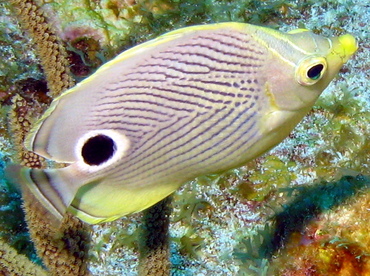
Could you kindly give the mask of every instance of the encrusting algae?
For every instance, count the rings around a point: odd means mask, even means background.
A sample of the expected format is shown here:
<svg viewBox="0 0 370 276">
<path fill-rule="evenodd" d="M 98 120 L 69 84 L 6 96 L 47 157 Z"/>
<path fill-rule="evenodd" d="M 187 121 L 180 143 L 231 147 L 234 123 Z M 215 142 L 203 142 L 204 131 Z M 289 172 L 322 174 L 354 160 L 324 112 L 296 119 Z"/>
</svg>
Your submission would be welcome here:
<svg viewBox="0 0 370 276">
<path fill-rule="evenodd" d="M 262 206 L 269 200 L 274 197 L 274 192 L 275 188 L 274 183 L 279 183 L 279 188 L 289 184 L 289 181 L 296 182 L 297 178 L 297 174 L 293 171 L 295 168 L 295 164 L 299 164 L 302 160 L 297 158 L 305 158 L 300 156 L 299 149 L 294 157 L 298 159 L 291 160 L 291 163 L 286 168 L 284 164 L 287 164 L 284 158 L 278 157 L 274 155 L 270 158 L 265 159 L 264 157 L 256 161 L 256 163 L 252 162 L 253 164 L 259 164 L 252 169 L 254 174 L 246 186 L 243 181 L 247 180 L 248 178 L 245 174 L 248 169 L 243 169 L 238 172 L 245 175 L 240 178 L 236 177 L 238 183 L 234 186 L 232 188 L 231 194 L 229 195 L 225 192 L 225 197 L 220 197 L 223 199 L 228 199 L 227 204 L 234 204 L 232 200 L 236 200 L 234 199 L 237 198 L 242 201 L 247 199 L 246 204 L 253 206 L 257 206 L 252 208 L 259 208 L 258 206 Z M 199 216 L 202 217 L 205 215 L 208 217 L 213 217 L 212 211 L 217 211 L 220 199 L 215 199 L 214 201 L 210 201 L 210 199 L 207 194 L 207 189 L 200 188 L 206 193 L 202 196 L 196 196 L 193 198 L 189 196 L 192 205 L 186 205 L 189 207 L 185 207 L 186 204 L 184 204 L 183 214 L 178 217 L 186 217 L 187 222 L 182 225 L 188 225 L 188 223 L 195 222 L 197 221 Z M 184 246 L 189 249 L 180 251 L 184 254 L 186 254 L 187 250 L 193 250 L 197 252 L 193 255 L 204 259 L 202 256 L 203 245 L 209 242 L 209 238 L 205 238 L 204 232 L 200 231 L 195 235 L 193 230 L 192 232 L 190 227 L 187 235 L 193 235 L 188 239 L 181 239 Z M 30 155 L 24 155 L 24 157 L 20 156 L 20 162 L 22 162 L 22 158 L 27 158 L 23 160 L 24 165 L 26 163 L 31 164 L 31 168 L 35 165 L 39 166 L 39 164 L 42 164 L 41 160 L 36 156 Z M 309 260 L 309 256 L 304 263 L 298 263 L 298 261 L 295 265 L 296 272 L 298 267 L 302 267 L 302 269 L 308 266 L 314 262 L 314 260 Z M 329 170 L 321 170 L 321 176 L 326 177 L 326 173 L 331 174 L 334 172 L 330 171 L 330 164 L 326 164 L 326 168 Z M 25 104 L 25 99 L 18 98 L 14 98 L 12 102 L 17 102 L 21 105 Z M 323 154 L 319 158 L 320 161 L 325 161 L 325 157 L 328 151 L 323 150 Z M 273 172 L 276 164 L 278 165 L 280 173 L 275 176 Z M 173 12 L 177 9 L 172 5 L 166 5 L 165 9 L 171 10 Z M 349 252 L 355 252 L 352 254 L 356 254 L 360 251 L 352 248 L 358 247 L 351 245 Z M 327 257 L 330 251 L 324 252 L 322 255 L 324 260 L 331 260 Z M 261 169 L 265 174 L 259 182 L 258 173 Z M 284 10 L 289 14 L 292 10 L 292 6 L 285 6 Z M 262 261 L 258 264 L 268 266 L 268 260 L 262 258 Z M 283 272 L 286 274 L 278 274 L 281 275 L 296 275 L 288 273 L 293 273 L 293 268 L 289 272 L 288 269 Z M 28 121 L 32 121 L 33 114 L 32 116 L 26 116 L 27 119 L 25 124 L 28 125 Z M 362 162 L 368 162 L 367 158 L 360 154 Z M 366 150 L 366 141 L 358 141 L 363 145 L 363 149 Z M 310 268 L 305 270 L 305 272 L 313 273 L 314 269 Z M 331 271 L 329 270 L 324 270 L 316 269 L 316 271 L 320 271 L 320 273 L 325 273 L 322 271 Z M 175 224 L 181 224 L 183 220 L 179 219 Z M 221 183 L 225 190 L 229 184 L 223 184 Z M 274 181 L 268 181 L 270 177 L 274 177 Z M 342 136 L 340 132 L 336 132 L 335 135 Z M 282 175 L 287 173 L 289 177 L 282 177 Z M 333 250 L 333 247 L 327 246 L 328 250 Z M 365 273 L 366 269 L 366 266 L 362 266 L 365 267 L 361 273 Z M 255 186 L 254 187 L 254 183 L 259 183 L 259 187 Z M 312 253 L 308 253 L 307 252 L 308 256 L 316 255 Z M 259 270 L 260 271 L 266 271 L 266 267 Z M 335 160 L 335 156 L 331 156 L 331 160 Z M 312 244 L 316 246 L 319 243 L 313 242 Z M 339 242 L 340 249 L 343 243 Z M 189 215 L 192 216 L 192 220 L 188 218 Z M 228 177 L 233 177 L 233 172 Z M 254 195 L 249 193 L 251 191 L 253 192 L 254 189 Z M 244 266 L 249 266 L 248 261 Z M 185 273 L 186 267 L 185 265 L 183 273 Z M 242 190 L 239 193 L 238 187 Z M 41 111 L 34 112 L 40 114 Z M 25 129 L 25 126 L 21 126 L 21 128 Z M 340 141 L 338 141 L 338 146 L 340 146 Z M 355 270 L 347 270 L 353 272 L 357 270 Z M 227 275 L 236 275 L 232 273 L 233 274 L 224 274 Z M 327 111 L 324 107 L 324 112 L 328 112 Z M 362 135 L 360 134 L 356 132 L 356 135 Z M 100 229 L 98 226 L 94 229 Z M 183 234 L 185 238 L 189 237 Z M 36 105 L 32 107 L 32 109 L 37 106 Z M 337 120 L 336 124 L 340 124 Z M 136 244 L 132 246 L 136 248 Z M 196 251 L 193 247 L 197 247 Z M 225 180 L 231 183 L 230 180 Z M 360 121 L 364 120 L 362 117 Z M 27 98 L 26 101 L 30 101 Z M 298 254 L 298 252 L 292 254 Z M 278 268 L 281 265 L 277 265 Z M 251 273 L 246 275 L 252 275 Z M 265 185 L 268 186 L 266 189 Z M 188 264 L 191 265 L 190 261 Z M 290 196 L 288 194 L 288 199 Z M 173 204 L 176 206 L 176 203 Z M 274 264 L 271 265 L 274 267 Z M 226 225 L 223 227 L 227 227 Z M 119 229 L 116 231 L 120 231 Z M 85 240 L 87 243 L 89 242 Z M 199 248 L 200 244 L 202 244 Z M 292 253 L 288 253 L 289 255 Z M 193 244 L 192 239 L 194 242 Z M 279 272 L 283 273 L 282 271 Z"/>
</svg>

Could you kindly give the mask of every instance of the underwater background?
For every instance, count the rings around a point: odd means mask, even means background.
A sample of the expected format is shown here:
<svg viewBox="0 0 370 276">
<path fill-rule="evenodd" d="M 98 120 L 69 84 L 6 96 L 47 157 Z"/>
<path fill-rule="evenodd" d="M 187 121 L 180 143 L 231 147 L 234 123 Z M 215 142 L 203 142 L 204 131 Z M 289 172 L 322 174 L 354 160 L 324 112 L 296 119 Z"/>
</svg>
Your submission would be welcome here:
<svg viewBox="0 0 370 276">
<path fill-rule="evenodd" d="M 150 1 L 139 0 L 73 1 L 14 1 L 0 2 L 0 183 L 0 275 L 41 275 L 45 271 L 29 237 L 21 205 L 22 201 L 18 190 L 4 179 L 4 169 L 8 163 L 23 161 L 34 165 L 35 159 L 22 151 L 21 141 L 29 127 L 56 95 L 49 93 L 48 66 L 40 63 L 39 54 L 31 39 L 38 40 L 18 24 L 20 17 L 13 7 L 24 4 L 32 16 L 34 6 L 44 12 L 47 24 L 41 36 L 50 38 L 49 25 L 64 46 L 70 71 L 77 82 L 90 75 L 98 67 L 124 50 L 171 30 L 190 25 L 230 21 L 244 22 L 266 26 L 284 31 L 303 27 L 325 36 L 335 36 L 350 32 L 359 42 L 359 50 L 344 66 L 337 77 L 324 92 L 312 110 L 284 142 L 266 154 L 240 168 L 218 175 L 203 177 L 184 185 L 173 197 L 170 224 L 171 275 L 370 275 L 370 236 L 368 232 L 370 222 L 370 93 L 369 89 L 370 67 L 370 41 L 369 37 L 370 5 L 364 1 L 282 1 L 232 0 L 180 1 L 176 0 Z M 138 275 L 141 214 L 135 214 L 107 224 L 93 226 L 87 259 L 91 275 Z M 38 267 L 29 268 L 28 259 L 32 260 Z M 44 19 L 38 18 L 34 24 L 45 24 Z M 66 80 L 63 84 L 67 87 L 74 81 Z M 15 272 L 15 265 L 21 272 Z"/>
</svg>

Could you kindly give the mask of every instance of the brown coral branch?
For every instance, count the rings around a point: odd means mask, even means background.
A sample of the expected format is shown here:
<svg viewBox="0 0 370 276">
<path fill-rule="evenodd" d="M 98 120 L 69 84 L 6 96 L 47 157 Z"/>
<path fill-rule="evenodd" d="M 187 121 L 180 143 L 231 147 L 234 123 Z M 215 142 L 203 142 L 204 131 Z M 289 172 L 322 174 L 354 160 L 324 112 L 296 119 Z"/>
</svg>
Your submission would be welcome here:
<svg viewBox="0 0 370 276">
<path fill-rule="evenodd" d="M 171 203 L 171 197 L 167 197 L 153 206 L 143 212 L 142 225 L 142 234 L 140 238 L 139 249 L 140 253 L 139 274 L 141 276 L 150 276 L 148 275 L 163 276 L 170 275 L 169 247 L 168 234 L 170 219 L 170 215 L 172 210 L 170 205 Z"/>
<path fill-rule="evenodd" d="M 83 223 L 69 215 L 67 215 L 61 229 L 54 230 L 48 221 L 44 219 L 48 217 L 47 212 L 41 204 L 33 197 L 31 193 L 23 193 L 25 214 L 31 237 L 35 244 L 37 253 L 43 260 L 45 264 L 49 269 L 51 275 L 59 275 L 63 272 L 63 275 L 88 275 L 86 260 L 89 241 L 88 229 Z M 12 98 L 13 103 L 12 109 L 9 115 L 10 129 L 13 134 L 13 141 L 18 155 L 16 159 L 23 165 L 33 168 L 41 168 L 45 166 L 44 159 L 36 154 L 27 150 L 22 146 L 24 139 L 30 128 L 32 119 L 34 113 L 40 112 L 36 107 L 29 104 L 21 96 L 17 95 Z"/>
<path fill-rule="evenodd" d="M 21 164 L 21 165 L 33 168 L 40 168 L 44 166 L 44 159 L 36 154 L 25 149 L 23 145 L 24 140 L 31 127 L 33 120 L 32 118 L 35 112 L 41 111 L 41 106 L 39 110 L 34 106 L 36 105 L 31 106 L 26 100 L 19 95 L 15 95 L 12 99 L 12 103 L 11 110 L 8 116 L 9 127 L 10 133 L 13 133 L 12 137 L 12 141 L 15 148 L 16 153 L 13 157 L 15 161 Z"/>
<path fill-rule="evenodd" d="M 25 256 L 17 253 L 17 251 L 6 243 L 0 239 L 0 275 L 15 276 L 46 276 L 47 274 L 41 267 L 37 265 L 32 262 Z"/>
<path fill-rule="evenodd" d="M 50 96 L 54 98 L 67 89 L 73 86 L 75 82 L 70 73 L 69 64 L 66 51 L 63 45 L 49 24 L 48 24 L 43 12 L 32 0 L 10 0 L 18 14 L 22 28 L 28 31 L 35 44 L 38 56 L 39 56 L 44 73 L 46 78 Z"/>
<path fill-rule="evenodd" d="M 24 205 L 26 216 L 32 239 L 35 243 L 38 255 L 42 257 L 45 264 L 50 270 L 52 275 L 58 275 L 62 271 L 64 275 L 86 275 L 87 271 L 86 264 L 83 260 L 87 249 L 88 239 L 84 225 L 72 216 L 67 215 L 63 229 L 59 230 L 60 238 L 55 237 L 56 232 L 44 218 L 45 210 L 31 195 L 24 193 Z M 75 83 L 70 76 L 65 50 L 45 18 L 43 13 L 32 0 L 11 0 L 12 4 L 16 6 L 23 28 L 29 32 L 35 43 L 48 84 L 51 96 L 55 97 Z M 170 267 L 169 257 L 168 234 L 170 207 L 170 199 L 166 199 L 147 210 L 144 215 L 142 244 L 141 248 L 140 275 L 169 275 Z M 16 144 L 21 145 L 29 129 L 30 121 L 27 114 L 27 110 L 17 109 L 18 101 L 22 107 L 27 104 L 18 97 L 15 102 L 12 126 L 13 126 L 15 133 L 21 133 Z M 42 159 L 33 153 L 18 148 L 22 165 L 37 168 L 43 167 Z"/>
<path fill-rule="evenodd" d="M 62 224 L 61 229 L 54 229 L 51 224 L 47 219 L 46 212 L 42 205 L 29 193 L 24 193 L 24 208 L 26 216 L 26 220 L 30 231 L 31 238 L 35 244 L 36 250 L 39 255 L 48 269 L 51 275 L 65 275 L 76 276 L 89 275 L 87 268 L 87 252 L 89 241 L 89 229 L 81 221 L 67 214 Z M 55 97 L 74 85 L 74 81 L 69 72 L 69 66 L 65 49 L 46 20 L 43 13 L 32 0 L 12 0 L 11 2 L 17 11 L 21 24 L 29 33 L 35 43 L 47 81 L 51 96 Z M 15 148 L 18 153 L 18 158 L 21 164 L 33 168 L 40 168 L 44 167 L 44 159 L 36 154 L 28 151 L 22 146 L 25 137 L 29 131 L 32 123 L 32 118 L 41 113 L 41 108 L 37 108 L 38 104 L 32 105 L 28 104 L 21 96 L 16 96 L 13 100 L 13 108 L 9 117 L 10 130 L 13 134 Z M 18 266 L 15 262 L 13 265 Z"/>
<path fill-rule="evenodd" d="M 57 232 L 53 228 L 50 221 L 43 219 L 48 216 L 47 212 L 41 204 L 33 197 L 31 193 L 24 193 L 24 207 L 26 211 L 26 218 L 32 239 L 35 244 L 37 253 L 42 259 L 45 265 L 49 270 L 50 275 L 55 276 L 63 275 L 64 276 L 75 276 L 90 275 L 87 269 L 87 256 L 88 246 L 90 242 L 90 236 L 85 224 L 70 214 L 66 214 L 61 227 Z"/>
</svg>

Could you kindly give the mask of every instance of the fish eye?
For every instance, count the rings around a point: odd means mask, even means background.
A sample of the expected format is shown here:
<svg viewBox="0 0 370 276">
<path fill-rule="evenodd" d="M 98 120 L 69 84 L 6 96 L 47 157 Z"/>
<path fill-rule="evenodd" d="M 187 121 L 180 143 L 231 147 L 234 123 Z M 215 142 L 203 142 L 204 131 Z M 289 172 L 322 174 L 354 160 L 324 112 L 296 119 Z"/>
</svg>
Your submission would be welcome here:
<svg viewBox="0 0 370 276">
<path fill-rule="evenodd" d="M 101 134 L 90 138 L 85 142 L 81 150 L 81 155 L 85 163 L 89 165 L 93 165 L 97 166 L 109 160 L 114 154 L 117 148 L 115 143 L 111 137 Z"/>
<path fill-rule="evenodd" d="M 313 80 L 316 80 L 320 78 L 321 77 L 321 73 L 324 67 L 322 64 L 319 64 L 312 66 L 307 72 L 308 79 L 309 78 Z"/>
<path fill-rule="evenodd" d="M 324 75 L 326 71 L 327 67 L 327 63 L 325 58 L 321 57 L 314 56 L 310 56 L 302 60 L 297 67 L 296 72 L 296 79 L 301 85 L 308 86 L 312 85 L 318 82 Z"/>
</svg>

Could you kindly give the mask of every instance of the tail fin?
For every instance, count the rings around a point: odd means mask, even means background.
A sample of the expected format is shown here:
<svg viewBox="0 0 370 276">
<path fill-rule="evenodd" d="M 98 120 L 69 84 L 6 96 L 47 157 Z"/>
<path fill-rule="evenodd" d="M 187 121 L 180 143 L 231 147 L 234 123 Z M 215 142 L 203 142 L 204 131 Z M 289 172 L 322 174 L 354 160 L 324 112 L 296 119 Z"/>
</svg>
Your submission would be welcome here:
<svg viewBox="0 0 370 276">
<path fill-rule="evenodd" d="M 30 204 L 33 205 L 42 205 L 48 212 L 52 216 L 48 216 L 49 221 L 55 226 L 59 227 L 61 222 L 68 207 L 71 203 L 77 191 L 73 185 L 67 185 L 71 183 L 66 183 L 66 180 L 63 176 L 63 169 L 31 169 L 15 165 L 11 165 L 6 170 L 8 179 L 20 185 L 24 200 L 35 200 L 38 201 Z"/>
</svg>

